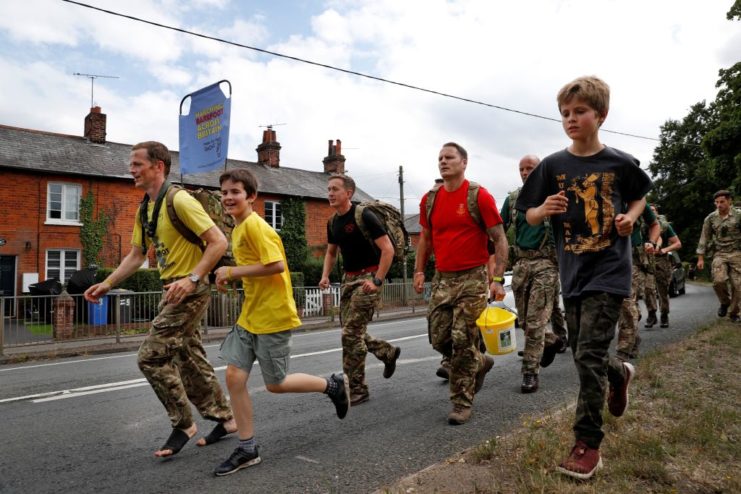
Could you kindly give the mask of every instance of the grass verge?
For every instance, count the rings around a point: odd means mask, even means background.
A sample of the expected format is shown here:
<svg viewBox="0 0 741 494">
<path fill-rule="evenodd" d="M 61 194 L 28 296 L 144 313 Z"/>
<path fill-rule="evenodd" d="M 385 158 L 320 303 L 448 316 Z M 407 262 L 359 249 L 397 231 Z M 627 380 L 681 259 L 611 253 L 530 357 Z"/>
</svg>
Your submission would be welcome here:
<svg viewBox="0 0 741 494">
<path fill-rule="evenodd" d="M 26 324 L 26 329 L 35 335 L 42 336 L 51 336 L 53 332 L 52 324 Z"/>
<path fill-rule="evenodd" d="M 644 356 L 637 364 L 637 377 L 631 387 L 630 407 L 624 418 L 613 418 L 605 408 L 605 436 L 601 450 L 605 467 L 591 481 L 581 482 L 565 477 L 554 471 L 557 464 L 566 457 L 573 443 L 572 424 L 574 411 L 573 405 L 544 415 L 525 417 L 519 430 L 507 436 L 493 438 L 450 459 L 380 491 L 390 493 L 498 493 L 502 492 L 587 493 L 712 493 L 741 492 L 741 384 L 735 375 L 741 347 L 741 327 L 726 320 L 702 329 L 687 339 Z"/>
</svg>

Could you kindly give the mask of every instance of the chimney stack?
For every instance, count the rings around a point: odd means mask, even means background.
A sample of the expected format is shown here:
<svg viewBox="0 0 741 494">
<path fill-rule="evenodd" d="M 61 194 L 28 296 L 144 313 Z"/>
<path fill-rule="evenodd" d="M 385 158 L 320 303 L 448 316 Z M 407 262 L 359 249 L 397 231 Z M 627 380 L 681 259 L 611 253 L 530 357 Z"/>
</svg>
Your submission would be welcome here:
<svg viewBox="0 0 741 494">
<path fill-rule="evenodd" d="M 84 137 L 88 139 L 90 143 L 103 144 L 106 142 L 106 114 L 102 114 L 100 106 L 95 106 L 90 109 L 90 113 L 85 117 L 84 130 Z"/>
<path fill-rule="evenodd" d="M 338 174 L 345 175 L 345 158 L 341 153 L 341 139 L 336 139 L 336 146 L 332 140 L 328 140 L 328 156 L 323 159 L 324 169 L 324 173 L 331 174 Z"/>
<path fill-rule="evenodd" d="M 281 145 L 277 142 L 276 133 L 270 125 L 263 133 L 263 141 L 256 149 L 258 156 L 258 163 L 275 168 L 279 168 Z"/>
</svg>

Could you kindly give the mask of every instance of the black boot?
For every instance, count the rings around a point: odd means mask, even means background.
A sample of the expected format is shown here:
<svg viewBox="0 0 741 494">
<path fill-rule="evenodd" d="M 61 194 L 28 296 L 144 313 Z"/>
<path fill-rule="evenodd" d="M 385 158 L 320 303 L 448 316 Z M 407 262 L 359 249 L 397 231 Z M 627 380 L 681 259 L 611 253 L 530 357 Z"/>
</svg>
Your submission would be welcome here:
<svg viewBox="0 0 741 494">
<path fill-rule="evenodd" d="M 666 313 L 662 312 L 661 315 L 660 327 L 662 328 L 666 328 L 669 326 L 668 313 Z"/>
<path fill-rule="evenodd" d="M 657 311 L 650 311 L 645 323 L 645 328 L 651 328 L 657 323 L 656 312 Z"/>
</svg>

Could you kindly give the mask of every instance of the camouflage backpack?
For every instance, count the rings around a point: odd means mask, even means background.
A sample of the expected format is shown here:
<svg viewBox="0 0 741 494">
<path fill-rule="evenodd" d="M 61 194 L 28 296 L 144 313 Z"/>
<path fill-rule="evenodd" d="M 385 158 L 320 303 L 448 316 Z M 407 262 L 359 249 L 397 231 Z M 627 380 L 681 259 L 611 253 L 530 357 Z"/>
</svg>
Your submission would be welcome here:
<svg viewBox="0 0 741 494">
<path fill-rule="evenodd" d="M 174 206 L 174 195 L 183 189 L 198 201 L 215 224 L 224 234 L 228 243 L 227 250 L 212 270 L 222 266 L 236 266 L 232 251 L 231 235 L 235 225 L 232 217 L 223 211 L 220 192 L 201 188 L 193 190 L 185 189 L 178 185 L 169 185 L 164 200 L 168 218 L 174 227 L 187 241 L 196 245 L 204 252 L 205 246 L 201 238 L 184 224 L 178 216 Z M 139 213 L 142 219 L 146 219 L 145 204 L 143 203 Z M 215 277 L 212 271 L 209 281 L 214 282 Z M 146 231 L 144 231 L 142 238 L 146 238 Z M 144 230 L 144 220 L 141 225 Z M 145 242 L 142 248 L 146 248 Z"/>
<path fill-rule="evenodd" d="M 374 200 L 360 203 L 356 205 L 355 214 L 355 221 L 363 235 L 375 250 L 378 251 L 377 247 L 368 230 L 363 220 L 362 216 L 364 209 L 369 209 L 378 219 L 385 229 L 394 247 L 394 261 L 399 262 L 403 262 L 408 250 L 410 244 L 409 235 L 405 227 L 400 211 L 392 205 L 378 200 Z M 337 215 L 337 213 L 332 218 L 333 223 Z"/>
</svg>

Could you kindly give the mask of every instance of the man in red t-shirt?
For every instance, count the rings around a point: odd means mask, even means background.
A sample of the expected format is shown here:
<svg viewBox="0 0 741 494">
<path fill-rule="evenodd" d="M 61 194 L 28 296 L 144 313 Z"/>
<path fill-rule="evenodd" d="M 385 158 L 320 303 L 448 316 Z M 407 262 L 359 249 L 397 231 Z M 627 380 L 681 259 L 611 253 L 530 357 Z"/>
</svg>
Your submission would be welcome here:
<svg viewBox="0 0 741 494">
<path fill-rule="evenodd" d="M 424 267 L 433 251 L 435 256 L 436 272 L 432 282 L 432 291 L 428 315 L 431 340 L 434 349 L 450 360 L 450 398 L 453 406 L 447 421 L 453 426 L 469 421 L 474 394 L 481 389 L 486 374 L 493 365 L 492 357 L 484 356 L 479 349 L 480 334 L 475 321 L 485 308 L 489 294 L 498 301 L 504 299 L 503 274 L 507 264 L 508 246 L 500 215 L 493 198 L 485 188 L 479 187 L 477 202 L 480 218 L 485 228 L 472 217 L 468 208 L 469 181 L 465 177 L 467 153 L 463 147 L 453 142 L 444 144 L 439 154 L 439 170 L 444 183 L 437 191 L 429 219 L 427 215 L 428 193 L 423 197 L 420 206 L 420 223 L 422 227 L 415 263 L 414 289 L 421 294 L 425 282 Z M 496 253 L 496 265 L 492 278 L 488 280 L 487 267 L 489 256 L 487 241 L 490 237 L 493 241 Z"/>
</svg>

